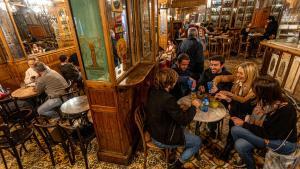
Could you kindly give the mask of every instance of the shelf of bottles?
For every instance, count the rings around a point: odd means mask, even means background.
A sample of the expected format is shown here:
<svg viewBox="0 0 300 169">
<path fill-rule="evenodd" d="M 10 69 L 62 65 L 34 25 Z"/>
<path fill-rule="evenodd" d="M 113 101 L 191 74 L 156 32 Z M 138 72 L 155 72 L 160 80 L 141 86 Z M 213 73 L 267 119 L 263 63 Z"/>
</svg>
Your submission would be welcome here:
<svg viewBox="0 0 300 169">
<path fill-rule="evenodd" d="M 283 12 L 279 26 L 277 36 L 277 38 L 279 41 L 291 43 L 296 43 L 300 44 L 299 38 L 300 30 L 300 9 L 299 9 L 295 11 L 290 11 L 289 9 L 285 9 Z"/>
<path fill-rule="evenodd" d="M 256 2 L 256 0 L 238 0 L 237 11 L 237 13 L 235 21 L 235 27 L 238 28 L 242 28 L 244 27 L 251 22 L 255 6 Z"/>
<path fill-rule="evenodd" d="M 233 0 L 223 0 L 221 11 L 221 14 L 220 18 L 221 16 L 220 24 L 221 24 L 220 26 L 224 25 L 226 23 L 230 25 L 231 25 L 230 22 L 231 24 L 231 19 L 233 10 L 233 6 L 234 2 Z"/>
<path fill-rule="evenodd" d="M 270 15 L 274 16 L 276 19 L 277 20 L 281 19 L 279 18 L 282 10 L 283 10 L 283 5 L 284 1 L 283 3 L 284 0 L 272 0 L 272 4 L 271 8 Z"/>
<path fill-rule="evenodd" d="M 210 17 L 210 22 L 214 24 L 214 26 L 218 26 L 219 22 L 220 15 L 221 11 L 222 4 L 222 0 L 212 0 L 211 2 Z"/>
</svg>

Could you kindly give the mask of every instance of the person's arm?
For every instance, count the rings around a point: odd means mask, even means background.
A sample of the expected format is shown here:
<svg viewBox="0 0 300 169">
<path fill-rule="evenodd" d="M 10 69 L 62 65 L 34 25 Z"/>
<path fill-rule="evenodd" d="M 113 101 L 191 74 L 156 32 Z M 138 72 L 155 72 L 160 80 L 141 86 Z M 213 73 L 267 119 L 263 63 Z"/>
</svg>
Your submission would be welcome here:
<svg viewBox="0 0 300 169">
<path fill-rule="evenodd" d="M 216 76 L 213 80 L 214 85 L 216 85 L 217 87 L 218 84 L 224 82 L 222 83 L 230 82 L 234 82 L 235 78 L 235 76 L 233 75 L 218 75 L 220 76 Z"/>
<path fill-rule="evenodd" d="M 244 96 L 240 96 L 233 94 L 230 96 L 229 97 L 233 100 L 235 100 L 241 103 L 244 103 L 250 100 L 250 99 L 254 99 L 255 97 L 255 95 L 253 91 L 251 89 L 247 95 L 243 97 Z"/>
<path fill-rule="evenodd" d="M 45 90 L 45 83 L 42 82 L 41 79 L 38 79 L 35 87 L 36 92 L 39 94 L 43 93 Z"/>
<path fill-rule="evenodd" d="M 25 75 L 24 81 L 26 85 L 27 84 L 31 83 L 31 76 L 28 70 L 27 72 L 26 70 Z"/>
<path fill-rule="evenodd" d="M 165 106 L 165 108 L 168 113 L 172 118 L 172 119 L 176 121 L 176 123 L 180 124 L 181 125 L 186 125 L 190 123 L 193 119 L 196 113 L 196 107 L 192 105 L 186 112 L 183 112 L 183 111 L 177 103 L 175 97 L 171 97 L 167 102 Z"/>
</svg>

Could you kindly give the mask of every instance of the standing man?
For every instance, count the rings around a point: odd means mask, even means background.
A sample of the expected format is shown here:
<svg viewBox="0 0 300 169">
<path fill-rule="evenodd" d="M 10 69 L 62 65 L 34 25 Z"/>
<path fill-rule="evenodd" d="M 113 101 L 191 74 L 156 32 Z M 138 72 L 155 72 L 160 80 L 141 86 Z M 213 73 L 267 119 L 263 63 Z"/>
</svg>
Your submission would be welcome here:
<svg viewBox="0 0 300 169">
<path fill-rule="evenodd" d="M 203 49 L 202 45 L 197 39 L 198 34 L 198 30 L 196 28 L 192 27 L 193 28 L 189 28 L 188 33 L 188 38 L 184 40 L 180 46 L 179 50 L 179 54 L 182 53 L 186 53 L 190 58 L 189 70 L 190 70 L 192 74 L 192 78 L 196 80 L 196 81 L 199 80 L 201 74 L 202 74 L 204 67 L 204 62 Z"/>
<path fill-rule="evenodd" d="M 40 94 L 44 92 L 47 94 L 47 99 L 43 104 L 39 106 L 37 111 L 39 115 L 42 115 L 50 117 L 57 117 L 57 115 L 55 111 L 54 112 L 54 108 L 59 107 L 62 103 L 61 99 L 60 98 L 64 93 L 65 95 L 65 90 L 68 86 L 68 85 L 65 79 L 58 73 L 56 71 L 47 69 L 43 62 L 36 62 L 34 66 L 34 70 L 37 72 L 38 76 L 36 82 L 36 86 L 35 88 L 38 94 Z"/>
</svg>

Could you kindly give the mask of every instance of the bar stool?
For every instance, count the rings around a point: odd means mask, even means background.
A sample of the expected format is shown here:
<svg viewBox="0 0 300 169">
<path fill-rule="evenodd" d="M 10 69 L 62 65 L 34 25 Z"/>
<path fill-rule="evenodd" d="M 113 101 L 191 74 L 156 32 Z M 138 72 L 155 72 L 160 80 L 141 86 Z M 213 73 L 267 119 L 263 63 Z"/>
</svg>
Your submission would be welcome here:
<svg viewBox="0 0 300 169">
<path fill-rule="evenodd" d="M 210 39 L 209 37 L 209 56 L 215 55 L 218 54 L 218 47 L 219 43 L 218 43 L 217 39 L 211 37 Z"/>
<path fill-rule="evenodd" d="M 226 37 L 222 38 L 222 56 L 225 57 L 227 56 L 230 57 L 231 48 L 232 44 L 232 40 L 229 38 Z"/>
<path fill-rule="evenodd" d="M 240 34 L 239 43 L 238 52 L 238 56 L 242 55 L 242 57 L 243 55 L 245 59 L 246 58 L 248 54 L 249 41 L 249 37 L 248 36 L 246 41 L 243 41 L 242 37 L 243 38 L 242 34 L 241 36 Z M 244 48 L 246 49 L 242 50 L 243 46 Z"/>
</svg>

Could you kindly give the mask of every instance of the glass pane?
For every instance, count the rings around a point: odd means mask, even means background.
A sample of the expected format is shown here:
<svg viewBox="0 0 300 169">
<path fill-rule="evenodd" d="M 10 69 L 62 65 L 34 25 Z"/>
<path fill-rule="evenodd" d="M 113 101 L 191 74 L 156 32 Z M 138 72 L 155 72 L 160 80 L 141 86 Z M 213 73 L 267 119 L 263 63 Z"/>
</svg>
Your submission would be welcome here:
<svg viewBox="0 0 300 169">
<path fill-rule="evenodd" d="M 21 46 L 17 38 L 16 33 L 14 30 L 13 25 L 9 17 L 8 12 L 5 5 L 4 0 L 0 0 L 0 26 L 3 34 L 10 49 L 10 51 L 13 57 L 17 59 L 20 58 L 24 57 Z"/>
<path fill-rule="evenodd" d="M 64 0 L 9 0 L 9 6 L 18 29 L 21 38 L 27 54 L 31 54 L 40 53 L 74 45 L 74 42 L 72 38 L 71 33 L 69 22 L 69 18 L 66 12 L 66 5 Z"/>
<path fill-rule="evenodd" d="M 107 63 L 106 52 L 103 33 L 102 23 L 100 15 L 99 2 L 98 0 L 91 0 L 87 1 L 79 0 L 70 0 L 70 3 L 72 10 L 73 17 L 76 28 L 76 32 L 78 39 L 82 58 L 86 74 L 88 80 L 96 80 L 109 81 L 108 65 Z"/>
<path fill-rule="evenodd" d="M 111 40 L 112 48 L 112 56 L 114 61 L 116 77 L 118 78 L 132 66 L 132 59 L 130 47 L 129 35 L 127 10 L 127 5 L 125 0 L 107 0 L 106 3 L 107 14 L 109 26 Z"/>
<path fill-rule="evenodd" d="M 150 61 L 151 59 L 151 48 L 152 50 L 151 41 L 151 22 L 150 18 L 151 13 L 150 12 L 151 10 L 150 6 L 151 4 L 149 0 L 140 0 L 141 10 L 142 15 L 141 16 L 142 21 L 141 27 L 142 25 L 142 39 L 143 57 L 140 59 L 143 61 Z"/>
</svg>

